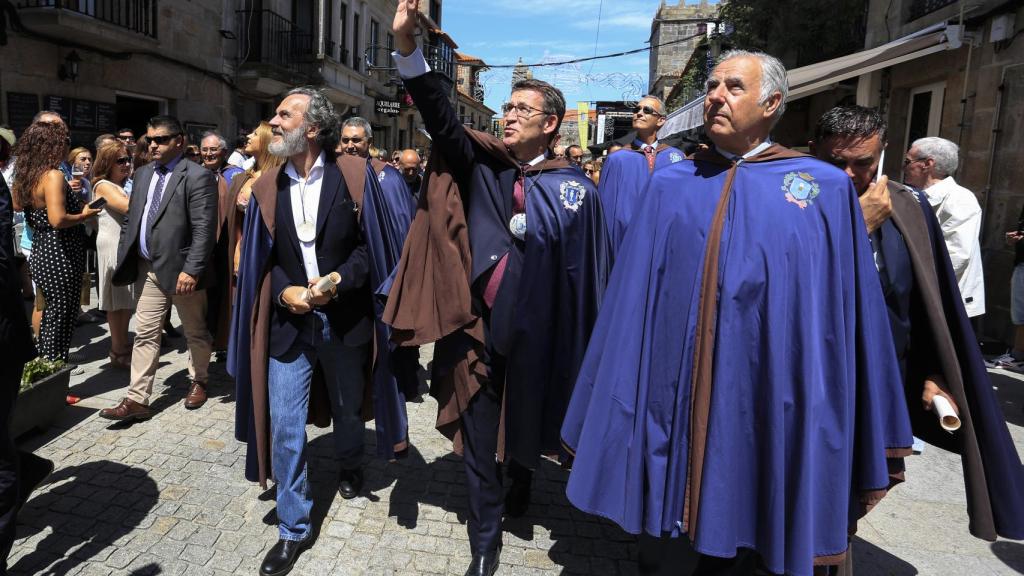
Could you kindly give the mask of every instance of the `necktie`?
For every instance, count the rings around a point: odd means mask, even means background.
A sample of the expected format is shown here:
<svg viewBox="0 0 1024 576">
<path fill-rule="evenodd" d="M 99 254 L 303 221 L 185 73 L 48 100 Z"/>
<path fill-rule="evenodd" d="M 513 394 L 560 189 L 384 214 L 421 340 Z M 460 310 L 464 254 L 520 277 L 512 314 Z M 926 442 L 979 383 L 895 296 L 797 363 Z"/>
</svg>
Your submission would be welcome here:
<svg viewBox="0 0 1024 576">
<path fill-rule="evenodd" d="M 484 301 L 488 308 L 492 308 L 497 293 L 502 281 L 507 265 L 508 253 L 506 253 L 496 265 L 492 274 L 486 285 L 483 296 Z M 525 191 L 524 187 L 525 181 L 525 165 L 520 165 L 519 175 L 514 185 L 513 194 L 513 215 L 525 212 Z"/>
<path fill-rule="evenodd" d="M 146 214 L 145 225 L 147 230 L 151 230 L 153 221 L 159 209 L 165 184 L 168 169 L 164 165 L 159 165 L 156 169 L 158 176 L 149 209 Z"/>
<path fill-rule="evenodd" d="M 648 162 L 649 172 L 653 172 L 654 166 L 655 166 L 656 154 L 653 146 L 648 145 L 644 147 L 644 153 Z"/>
</svg>

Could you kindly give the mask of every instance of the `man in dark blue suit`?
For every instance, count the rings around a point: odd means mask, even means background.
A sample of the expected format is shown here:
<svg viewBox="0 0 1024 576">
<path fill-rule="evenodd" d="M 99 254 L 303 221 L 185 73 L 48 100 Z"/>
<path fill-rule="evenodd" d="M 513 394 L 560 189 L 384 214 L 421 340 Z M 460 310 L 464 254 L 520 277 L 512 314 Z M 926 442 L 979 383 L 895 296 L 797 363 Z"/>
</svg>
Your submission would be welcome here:
<svg viewBox="0 0 1024 576">
<path fill-rule="evenodd" d="M 338 491 L 345 498 L 354 498 L 362 487 L 363 427 L 361 408 L 373 329 L 366 243 L 360 230 L 358 211 L 333 155 L 338 136 L 338 118 L 330 101 L 318 89 L 298 88 L 288 93 L 270 122 L 274 135 L 269 152 L 288 159 L 282 169 L 265 174 L 255 185 L 254 196 L 271 186 L 276 193 L 276 233 L 270 256 L 270 288 L 273 304 L 269 320 L 268 369 L 272 466 L 277 485 L 277 514 L 279 521 L 279 541 L 266 555 L 259 573 L 272 576 L 288 573 L 302 549 L 312 543 L 310 514 L 312 506 L 305 453 L 307 419 L 314 368 L 319 364 L 330 401 L 336 453 L 341 469 Z M 335 273 L 341 278 L 337 284 L 325 289 L 316 287 L 320 279 Z"/>
<path fill-rule="evenodd" d="M 405 345 L 435 342 L 431 392 L 439 401 L 438 428 L 451 437 L 464 459 L 469 505 L 467 527 L 472 554 L 467 576 L 491 576 L 499 566 L 502 512 L 518 517 L 529 509 L 531 470 L 538 466 L 541 454 L 560 454 L 559 429 L 606 283 L 608 268 L 608 246 L 601 206 L 593 183 L 563 158 L 554 158 L 550 149 L 565 111 L 564 95 L 555 87 L 538 79 L 516 82 L 505 110 L 504 139 L 465 128 L 452 108 L 438 75 L 430 71 L 414 40 L 419 1 L 400 1 L 394 22 L 397 68 L 433 140 L 433 152 L 421 193 L 419 209 L 403 251 L 384 318 L 395 329 L 393 339 Z M 507 463 L 511 486 L 505 499 L 500 463 Z"/>
</svg>

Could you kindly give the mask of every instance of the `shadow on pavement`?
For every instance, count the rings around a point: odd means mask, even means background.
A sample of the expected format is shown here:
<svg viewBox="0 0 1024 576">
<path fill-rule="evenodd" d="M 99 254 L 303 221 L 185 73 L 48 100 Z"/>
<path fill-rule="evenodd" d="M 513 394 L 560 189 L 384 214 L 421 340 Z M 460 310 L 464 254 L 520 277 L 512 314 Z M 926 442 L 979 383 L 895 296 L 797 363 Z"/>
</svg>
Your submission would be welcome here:
<svg viewBox="0 0 1024 576">
<path fill-rule="evenodd" d="M 1008 423 L 1024 427 L 1024 383 L 1020 379 L 993 371 L 988 371 L 991 381 L 996 390 L 996 395 Z"/>
<path fill-rule="evenodd" d="M 67 574 L 139 526 L 158 502 L 159 492 L 158 487 L 145 470 L 110 461 L 98 461 L 59 469 L 47 480 L 49 490 L 30 499 L 19 514 L 18 539 L 32 537 L 49 527 L 53 530 L 34 545 L 34 550 L 16 561 L 10 568 L 10 574 L 27 574 L 58 575 Z"/>
<path fill-rule="evenodd" d="M 918 574 L 918 570 L 913 565 L 870 543 L 859 538 L 855 537 L 852 542 L 854 574 L 862 574 L 896 576 L 912 576 Z"/>
<path fill-rule="evenodd" d="M 1019 573 L 1024 574 L 1024 543 L 1000 540 L 991 545 L 991 549 L 994 555 L 1007 566 Z"/>
</svg>

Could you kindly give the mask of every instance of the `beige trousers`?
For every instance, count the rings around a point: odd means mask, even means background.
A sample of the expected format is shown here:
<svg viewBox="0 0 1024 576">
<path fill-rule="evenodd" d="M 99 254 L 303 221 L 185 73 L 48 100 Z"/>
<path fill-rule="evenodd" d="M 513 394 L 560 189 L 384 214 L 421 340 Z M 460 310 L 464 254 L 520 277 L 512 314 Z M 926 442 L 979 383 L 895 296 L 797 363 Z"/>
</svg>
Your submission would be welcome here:
<svg viewBox="0 0 1024 576">
<path fill-rule="evenodd" d="M 144 405 L 148 405 L 159 360 L 164 320 L 165 315 L 172 304 L 176 307 L 184 329 L 189 352 L 187 368 L 190 379 L 205 384 L 208 380 L 208 371 L 212 348 L 212 338 L 206 326 L 207 296 L 205 290 L 200 290 L 188 295 L 177 295 L 163 290 L 147 263 L 140 261 L 140 274 L 144 276 L 135 311 L 136 331 L 131 361 L 130 383 L 127 398 Z"/>
</svg>

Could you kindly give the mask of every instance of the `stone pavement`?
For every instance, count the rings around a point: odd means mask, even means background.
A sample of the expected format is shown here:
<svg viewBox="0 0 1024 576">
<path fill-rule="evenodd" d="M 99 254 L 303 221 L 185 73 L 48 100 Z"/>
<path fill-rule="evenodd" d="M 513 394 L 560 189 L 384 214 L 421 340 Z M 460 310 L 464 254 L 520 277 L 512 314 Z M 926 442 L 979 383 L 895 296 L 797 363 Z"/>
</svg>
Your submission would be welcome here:
<svg viewBox="0 0 1024 576">
<path fill-rule="evenodd" d="M 185 390 L 184 339 L 170 341 L 158 370 L 153 420 L 126 426 L 98 419 L 96 410 L 118 402 L 127 383 L 127 373 L 108 367 L 105 325 L 93 324 L 78 330 L 75 344 L 87 360 L 84 373 L 73 377 L 71 394 L 82 397 L 49 431 L 22 439 L 22 445 L 58 463 L 54 475 L 30 500 L 18 518 L 21 523 L 9 564 L 11 574 L 96 575 L 196 574 L 203 575 L 256 574 L 262 556 L 277 539 L 273 496 L 243 478 L 245 447 L 234 439 L 234 388 L 220 363 L 212 366 L 211 399 L 200 411 L 186 411 L 182 405 Z M 462 574 L 469 560 L 461 461 L 450 452 L 450 444 L 432 428 L 437 405 L 428 397 L 409 406 L 412 447 L 409 457 L 396 463 L 370 462 L 364 496 L 347 502 L 337 496 L 330 429 L 308 428 L 311 448 L 310 479 L 316 495 L 313 517 L 319 532 L 315 545 L 301 556 L 292 574 Z M 968 535 L 960 459 L 931 447 L 908 463 L 908 482 L 897 488 L 863 521 L 854 548 L 858 573 L 869 575 L 1024 575 L 1024 544 L 1010 541 L 986 543 Z M 506 523 L 500 575 L 567 574 L 635 574 L 635 539 L 612 525 L 575 511 L 564 498 L 565 471 L 547 462 L 535 477 L 534 502 L 527 517 Z M 1024 382 L 1016 375 L 993 370 L 1018 449 L 1024 453 Z M 367 453 L 374 453 L 372 430 L 367 426 Z"/>
</svg>

